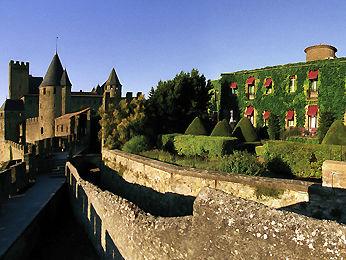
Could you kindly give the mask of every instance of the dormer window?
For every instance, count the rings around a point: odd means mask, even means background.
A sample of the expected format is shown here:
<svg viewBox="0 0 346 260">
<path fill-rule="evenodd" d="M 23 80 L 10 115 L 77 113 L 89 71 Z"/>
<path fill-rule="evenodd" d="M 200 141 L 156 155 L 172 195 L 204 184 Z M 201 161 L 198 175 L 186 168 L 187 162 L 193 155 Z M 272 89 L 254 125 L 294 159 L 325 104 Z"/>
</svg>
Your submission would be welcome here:
<svg viewBox="0 0 346 260">
<path fill-rule="evenodd" d="M 291 93 L 295 92 L 296 78 L 296 76 L 294 75 L 290 77 L 289 90 L 290 94 Z"/>
<path fill-rule="evenodd" d="M 272 93 L 272 80 L 271 78 L 267 78 L 265 81 L 264 86 L 266 88 L 265 93 L 267 95 Z"/>
<path fill-rule="evenodd" d="M 248 95 L 248 99 L 252 100 L 253 99 L 255 98 L 255 77 L 252 76 L 248 78 L 246 82 L 246 86 Z"/>
<path fill-rule="evenodd" d="M 233 95 L 237 95 L 238 93 L 238 89 L 237 82 L 232 82 L 230 85 L 231 94 Z"/>
</svg>

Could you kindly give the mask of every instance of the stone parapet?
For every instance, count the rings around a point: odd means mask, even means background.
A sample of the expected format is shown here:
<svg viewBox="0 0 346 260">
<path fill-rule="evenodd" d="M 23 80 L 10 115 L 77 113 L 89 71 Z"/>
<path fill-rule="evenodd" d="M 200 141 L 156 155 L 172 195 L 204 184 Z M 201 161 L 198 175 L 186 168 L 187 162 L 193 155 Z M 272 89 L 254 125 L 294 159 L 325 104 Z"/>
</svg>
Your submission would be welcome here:
<svg viewBox="0 0 346 260">
<path fill-rule="evenodd" d="M 270 207 L 279 208 L 309 200 L 308 189 L 314 183 L 295 180 L 289 180 L 234 174 L 230 174 L 226 175 L 219 172 L 203 170 L 178 166 L 143 157 L 141 156 L 127 153 L 117 150 L 109 150 L 103 149 L 102 154 L 102 158 L 105 166 L 117 172 L 128 182 L 145 186 L 162 193 L 170 192 L 190 196 L 196 196 L 203 187 L 209 187 L 218 189 L 233 195 L 262 203 Z M 112 173 L 106 170 L 102 171 L 102 178 L 104 182 L 108 182 Z M 272 196 L 264 194 L 267 191 L 273 191 L 278 195 Z"/>
<path fill-rule="evenodd" d="M 322 168 L 322 185 L 326 187 L 344 189 L 346 189 L 346 162 L 328 160 L 323 163 Z"/>
<path fill-rule="evenodd" d="M 212 188 L 202 188 L 193 204 L 193 215 L 182 217 L 155 217 L 143 211 L 134 204 L 108 191 L 104 191 L 80 177 L 77 169 L 69 161 L 66 166 L 66 173 L 70 197 L 75 214 L 82 223 L 95 247 L 98 251 L 102 259 L 246 259 L 340 259 L 346 255 L 346 227 L 331 221 L 324 221 L 308 218 L 294 213 L 275 210 L 258 203 L 242 199 Z"/>
</svg>

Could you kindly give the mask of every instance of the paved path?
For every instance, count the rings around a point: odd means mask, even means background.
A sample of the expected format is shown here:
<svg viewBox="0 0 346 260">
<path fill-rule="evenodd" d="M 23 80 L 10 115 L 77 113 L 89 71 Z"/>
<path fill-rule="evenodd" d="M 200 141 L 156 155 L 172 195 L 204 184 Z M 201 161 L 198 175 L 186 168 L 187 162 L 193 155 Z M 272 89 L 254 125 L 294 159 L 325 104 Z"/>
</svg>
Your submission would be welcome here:
<svg viewBox="0 0 346 260">
<path fill-rule="evenodd" d="M 54 176 L 44 175 L 38 176 L 35 184 L 31 187 L 23 194 L 8 199 L 2 206 L 0 213 L 0 258 L 16 240 L 45 206 L 63 184 L 65 181 L 64 175 L 57 176 L 55 173 Z M 65 158 L 65 155 L 60 154 L 56 157 L 59 161 Z"/>
</svg>

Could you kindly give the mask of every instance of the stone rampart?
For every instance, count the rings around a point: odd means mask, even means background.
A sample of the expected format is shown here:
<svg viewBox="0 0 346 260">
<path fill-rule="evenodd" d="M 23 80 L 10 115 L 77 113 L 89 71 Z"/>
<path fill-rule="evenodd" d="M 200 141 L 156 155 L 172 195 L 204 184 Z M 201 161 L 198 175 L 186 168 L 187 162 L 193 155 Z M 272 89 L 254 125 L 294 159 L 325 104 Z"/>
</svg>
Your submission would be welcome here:
<svg viewBox="0 0 346 260">
<path fill-rule="evenodd" d="M 178 217 L 154 217 L 146 213 L 130 202 L 107 191 L 104 191 L 80 177 L 78 171 L 69 161 L 66 166 L 66 174 L 71 202 L 76 216 L 82 223 L 95 247 L 98 251 L 102 259 L 163 259 L 328 259 L 339 259 L 346 256 L 346 227 L 335 222 L 316 220 L 293 213 L 272 209 L 258 203 L 242 199 L 212 188 L 203 188 L 199 193 L 194 203 L 192 216 Z"/>
<path fill-rule="evenodd" d="M 29 184 L 29 177 L 26 171 L 26 167 L 24 162 L 19 162 L 5 170 L 1 171 L 0 172 L 0 204 L 9 198 L 10 195 L 14 195 L 15 194 L 19 191 L 25 189 Z"/>
<path fill-rule="evenodd" d="M 24 154 L 28 152 L 28 147 L 9 140 L 4 140 L 6 141 L 0 141 L 0 162 L 4 162 L 7 161 L 20 159 L 23 160 L 24 156 Z"/>
<path fill-rule="evenodd" d="M 101 179 L 106 185 L 112 182 L 112 174 L 116 171 L 124 179 L 128 182 L 151 188 L 161 193 L 173 193 L 190 196 L 196 196 L 203 187 L 209 187 L 218 189 L 238 197 L 251 200 L 256 201 L 271 207 L 277 208 L 308 201 L 309 197 L 308 190 L 313 183 L 294 180 L 288 180 L 232 174 L 226 176 L 216 172 L 176 166 L 140 156 L 126 153 L 118 150 L 107 150 L 103 149 L 102 157 L 105 167 L 102 171 Z"/>
</svg>

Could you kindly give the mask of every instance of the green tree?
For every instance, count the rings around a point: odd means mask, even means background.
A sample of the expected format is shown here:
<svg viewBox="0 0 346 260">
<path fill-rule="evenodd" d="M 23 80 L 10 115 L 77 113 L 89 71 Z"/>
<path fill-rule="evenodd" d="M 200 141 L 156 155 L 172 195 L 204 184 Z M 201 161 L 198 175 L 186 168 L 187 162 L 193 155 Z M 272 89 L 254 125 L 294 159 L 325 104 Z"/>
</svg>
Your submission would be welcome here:
<svg viewBox="0 0 346 260">
<path fill-rule="evenodd" d="M 102 128 L 99 134 L 99 138 L 103 137 L 105 146 L 111 149 L 119 148 L 129 140 L 133 137 L 139 135 L 143 133 L 143 126 L 145 118 L 144 109 L 144 96 L 142 95 L 137 98 L 132 99 L 130 102 L 125 99 L 121 100 L 118 104 L 114 104 L 110 105 L 108 111 L 104 111 L 103 109 L 100 109 L 99 113 L 101 117 L 100 124 Z"/>
<path fill-rule="evenodd" d="M 165 133 L 183 133 L 191 121 L 196 117 L 203 119 L 207 118 L 207 110 L 210 99 L 210 95 L 209 91 L 211 87 L 211 83 L 204 76 L 199 74 L 198 70 L 194 69 L 190 73 L 182 72 L 176 75 L 173 79 L 165 81 L 159 81 L 156 89 L 152 89 L 149 94 L 149 97 L 146 103 L 147 129 L 151 129 L 151 134 L 154 135 Z"/>
<path fill-rule="evenodd" d="M 333 112 L 327 111 L 325 111 L 320 113 L 320 120 L 318 130 L 318 136 L 320 143 L 321 143 L 331 125 L 332 125 L 336 118 Z"/>
<path fill-rule="evenodd" d="M 268 125 L 268 131 L 269 139 L 274 140 L 278 140 L 280 137 L 280 123 L 279 116 L 272 113 L 271 113 L 269 118 Z"/>
</svg>

